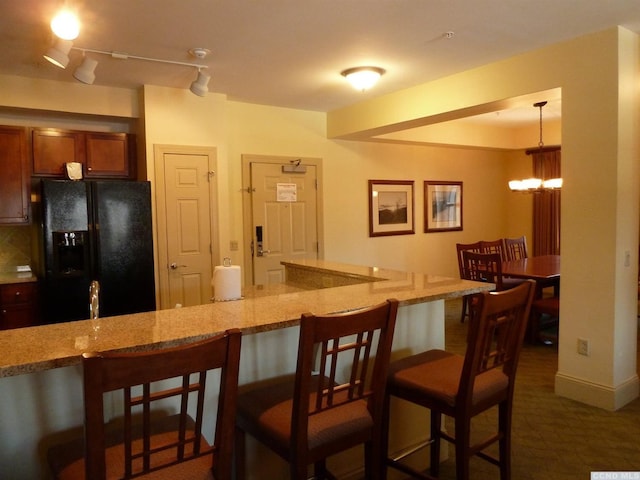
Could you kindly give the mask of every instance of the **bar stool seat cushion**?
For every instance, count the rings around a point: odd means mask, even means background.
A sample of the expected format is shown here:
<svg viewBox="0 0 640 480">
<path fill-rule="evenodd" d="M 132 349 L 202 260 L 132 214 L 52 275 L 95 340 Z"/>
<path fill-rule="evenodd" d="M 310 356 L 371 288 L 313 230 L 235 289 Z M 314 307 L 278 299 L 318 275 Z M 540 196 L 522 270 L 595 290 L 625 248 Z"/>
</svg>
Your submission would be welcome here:
<svg viewBox="0 0 640 480">
<path fill-rule="evenodd" d="M 389 374 L 389 383 L 396 392 L 406 389 L 414 397 L 433 400 L 454 409 L 465 357 L 442 350 L 434 349 L 391 362 Z M 474 388 L 472 405 L 482 405 L 496 397 L 503 395 L 508 385 L 508 377 L 499 369 L 491 369 L 478 376 Z"/>
<path fill-rule="evenodd" d="M 49 459 L 51 464 L 60 465 L 58 476 L 59 480 L 74 480 L 85 479 L 84 452 L 84 443 L 81 438 L 55 447 L 49 451 Z M 205 455 L 183 463 L 138 477 L 136 478 L 151 480 L 172 480 L 178 477 L 182 480 L 215 480 L 211 471 L 211 456 Z M 105 455 L 107 471 L 107 479 L 120 479 L 124 462 L 121 429 L 114 429 L 106 435 L 106 441 L 108 446 L 105 450 Z M 175 442 L 179 419 L 178 414 L 157 420 L 153 425 L 156 432 L 151 438 L 152 445 L 160 445 Z M 172 451 L 170 450 L 153 458 L 156 464 L 161 464 L 172 459 Z M 134 449 L 141 440 L 139 439 L 133 441 Z M 204 448 L 209 449 L 211 448 L 205 441 Z M 190 419 L 190 425 L 194 422 Z"/>
<path fill-rule="evenodd" d="M 288 449 L 291 441 L 291 428 L 294 384 L 293 380 L 261 387 L 247 391 L 241 391 L 238 400 L 238 410 L 239 418 L 251 418 L 257 420 L 256 425 L 267 434 L 270 439 L 278 444 L 276 448 L 283 449 Z M 337 440 L 373 427 L 373 421 L 365 401 L 360 400 L 347 403 L 337 408 L 317 413 L 309 417 L 308 436 L 309 449 L 316 449 L 333 443 Z M 337 393 L 333 400 L 337 404 L 347 401 L 347 391 Z M 309 400 L 311 405 L 315 404 L 316 395 L 312 394 Z"/>
</svg>

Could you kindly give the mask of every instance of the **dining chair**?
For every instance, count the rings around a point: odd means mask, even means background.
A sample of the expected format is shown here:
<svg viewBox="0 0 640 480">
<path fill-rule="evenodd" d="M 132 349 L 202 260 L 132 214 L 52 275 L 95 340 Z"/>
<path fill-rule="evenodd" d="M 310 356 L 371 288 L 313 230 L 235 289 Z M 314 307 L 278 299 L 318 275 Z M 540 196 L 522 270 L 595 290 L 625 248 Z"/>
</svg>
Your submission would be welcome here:
<svg viewBox="0 0 640 480">
<path fill-rule="evenodd" d="M 104 480 L 108 478 L 130 479 L 140 477 L 147 479 L 163 479 L 167 478 L 228 480 L 231 476 L 241 337 L 240 330 L 234 329 L 212 338 L 181 346 L 145 352 L 125 353 L 85 353 L 82 358 L 84 393 L 84 436 L 50 448 L 48 452 L 48 460 L 55 480 Z M 105 424 L 105 405 L 117 398 L 122 402 L 123 418 L 112 420 Z M 212 424 L 215 418 L 215 426 L 208 436 L 202 424 Z M 214 381 L 214 375 L 207 375 L 211 369 L 218 373 L 219 382 Z M 206 394 L 218 392 L 216 400 L 207 399 Z M 105 393 L 114 392 L 111 398 L 105 401 Z M 179 413 L 166 415 L 167 410 Z"/>
<path fill-rule="evenodd" d="M 481 253 L 492 253 L 499 254 L 502 262 L 509 260 L 508 253 L 504 239 L 497 239 L 499 240 L 487 241 L 481 241 Z M 523 283 L 523 279 L 515 278 L 511 278 L 503 275 L 501 279 L 502 285 L 499 290 L 512 288 Z"/>
<path fill-rule="evenodd" d="M 476 455 L 499 467 L 501 480 L 511 480 L 511 430 L 513 397 L 517 366 L 535 288 L 534 280 L 527 280 L 520 286 L 501 292 L 484 292 L 477 295 L 479 314 L 468 326 L 472 332 L 464 357 L 438 348 L 413 355 L 390 363 L 385 403 L 383 448 L 387 455 L 390 418 L 390 399 L 394 397 L 430 409 L 430 439 L 420 447 L 430 446 L 430 476 L 407 465 L 405 458 L 422 449 L 417 447 L 407 453 L 386 460 L 387 466 L 419 478 L 431 479 L 439 475 L 441 438 L 455 445 L 456 480 L 468 480 L 470 476 L 470 459 Z M 472 443 L 472 418 L 497 406 L 497 432 L 484 440 Z M 454 436 L 442 431 L 442 415 L 450 416 L 454 421 Z M 484 450 L 495 442 L 499 444 L 497 457 L 490 455 Z"/>
<path fill-rule="evenodd" d="M 462 251 L 470 251 L 478 253 L 482 252 L 481 251 L 481 242 L 473 242 L 475 243 L 466 244 L 458 243 L 456 244 L 458 265 L 460 278 L 462 279 L 471 280 L 465 277 L 465 271 L 463 267 L 463 260 Z M 466 295 L 462 297 L 462 304 L 461 317 L 460 321 L 463 323 L 465 319 L 468 315 L 468 307 L 470 295 Z"/>
<path fill-rule="evenodd" d="M 301 316 L 297 365 L 293 378 L 266 385 L 262 382 L 243 387 L 238 399 L 238 410 L 236 420 L 236 478 L 244 479 L 244 456 L 245 433 L 248 433 L 289 463 L 290 479 L 300 480 L 308 478 L 308 466 L 313 464 L 315 479 L 335 478 L 327 469 L 325 459 L 331 455 L 364 443 L 365 461 L 365 479 L 377 479 L 382 469 L 383 461 L 381 446 L 384 392 L 398 304 L 397 300 L 388 300 L 380 305 L 345 313 L 318 316 L 307 313 Z"/>
<path fill-rule="evenodd" d="M 522 259 L 528 257 L 527 245 L 526 240 L 526 236 L 522 236 L 517 238 L 504 238 L 504 247 L 507 261 L 516 260 Z"/>
<path fill-rule="evenodd" d="M 465 278 L 474 281 L 494 283 L 497 291 L 505 290 L 504 286 L 502 270 L 502 259 L 500 253 L 481 253 L 466 251 L 463 254 L 463 269 Z"/>
<path fill-rule="evenodd" d="M 559 296 L 546 296 L 544 297 L 535 299 L 532 303 L 529 325 L 529 330 L 527 339 L 530 343 L 534 343 L 539 340 L 545 343 L 549 344 L 553 343 L 552 337 L 542 335 L 542 331 L 559 325 L 559 306 L 560 300 Z M 557 335 L 555 339 L 557 342 Z"/>
<path fill-rule="evenodd" d="M 503 239 L 496 239 L 498 240 L 486 241 L 480 241 L 481 247 L 481 253 L 496 253 L 500 254 L 501 260 L 506 262 L 506 254 Z"/>
</svg>

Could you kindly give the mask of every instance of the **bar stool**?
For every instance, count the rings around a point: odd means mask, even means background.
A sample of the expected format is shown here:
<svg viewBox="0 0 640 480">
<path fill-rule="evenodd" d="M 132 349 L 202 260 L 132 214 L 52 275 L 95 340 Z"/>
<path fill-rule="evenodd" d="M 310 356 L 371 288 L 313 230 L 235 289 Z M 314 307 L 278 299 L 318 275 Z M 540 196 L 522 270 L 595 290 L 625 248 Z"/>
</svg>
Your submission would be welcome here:
<svg viewBox="0 0 640 480">
<path fill-rule="evenodd" d="M 301 320 L 297 364 L 295 378 L 266 385 L 262 382 L 243 387 L 238 399 L 236 442 L 236 470 L 238 479 L 244 479 L 244 454 L 245 432 L 254 437 L 289 463 L 290 479 L 301 480 L 308 478 L 308 466 L 313 464 L 316 478 L 334 478 L 326 467 L 325 458 L 360 444 L 365 445 L 365 475 L 367 479 L 377 479 L 381 473 L 383 462 L 381 446 L 384 391 L 398 305 L 397 300 L 389 300 L 376 306 L 351 312 L 322 316 L 303 314 Z M 319 357 L 316 365 L 316 351 Z"/>
<path fill-rule="evenodd" d="M 188 345 L 148 352 L 128 353 L 91 353 L 83 355 L 85 422 L 85 436 L 48 449 L 48 461 L 55 479 L 63 480 L 121 478 L 127 479 L 142 476 L 146 479 L 205 479 L 226 480 L 231 479 L 234 429 L 241 339 L 241 331 L 234 329 L 215 337 Z M 104 393 L 121 390 L 124 410 L 124 419 L 104 425 Z M 217 411 L 205 401 L 205 389 L 208 370 L 220 370 L 220 380 Z M 208 414 L 217 419 L 213 439 L 213 445 L 209 445 L 203 435 L 202 428 Z M 151 405 L 164 409 L 170 408 L 167 399 L 178 397 L 175 403 L 179 413 L 172 415 L 158 415 L 163 410 L 153 411 Z M 194 406 L 195 415 L 189 415 L 188 405 L 191 396 Z M 169 389 L 163 381 L 159 388 L 156 382 L 174 379 Z"/>
<path fill-rule="evenodd" d="M 465 357 L 438 349 L 427 351 L 398 360 L 390 364 L 385 405 L 384 452 L 388 451 L 388 442 L 390 399 L 393 396 L 429 409 L 431 422 L 430 439 L 423 446 L 430 445 L 430 475 L 416 471 L 401 461 L 409 455 L 416 452 L 417 448 L 393 458 L 387 458 L 386 465 L 418 478 L 431 479 L 439 475 L 440 440 L 444 439 L 455 444 L 456 480 L 468 480 L 470 458 L 475 455 L 499 466 L 501 480 L 510 480 L 511 430 L 512 404 L 517 364 L 527 325 L 531 304 L 535 290 L 535 281 L 527 280 L 521 285 L 505 291 L 478 294 L 477 315 L 469 324 L 471 333 Z M 498 405 L 498 433 L 478 443 L 471 444 L 471 418 Z M 442 432 L 442 414 L 451 417 L 455 420 L 455 436 Z M 492 457 L 484 452 L 487 446 L 499 441 L 499 458 Z"/>
</svg>

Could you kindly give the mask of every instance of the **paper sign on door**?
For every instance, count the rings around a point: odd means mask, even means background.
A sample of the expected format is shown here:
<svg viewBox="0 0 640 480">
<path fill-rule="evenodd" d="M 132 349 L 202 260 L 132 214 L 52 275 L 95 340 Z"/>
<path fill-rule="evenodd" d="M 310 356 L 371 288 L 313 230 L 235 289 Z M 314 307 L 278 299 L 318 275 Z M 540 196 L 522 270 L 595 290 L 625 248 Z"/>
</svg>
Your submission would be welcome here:
<svg viewBox="0 0 640 480">
<path fill-rule="evenodd" d="M 297 185 L 294 183 L 277 183 L 276 187 L 276 196 L 277 202 L 297 202 Z"/>
</svg>

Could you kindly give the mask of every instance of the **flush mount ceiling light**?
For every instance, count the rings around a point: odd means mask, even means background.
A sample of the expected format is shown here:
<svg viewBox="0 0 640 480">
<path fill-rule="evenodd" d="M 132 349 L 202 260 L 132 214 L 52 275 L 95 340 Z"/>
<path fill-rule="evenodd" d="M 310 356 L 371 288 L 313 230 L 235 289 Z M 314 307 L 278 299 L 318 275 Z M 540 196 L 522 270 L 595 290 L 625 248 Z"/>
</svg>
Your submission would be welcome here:
<svg viewBox="0 0 640 480">
<path fill-rule="evenodd" d="M 384 69 L 377 67 L 355 67 L 342 71 L 341 75 L 345 77 L 357 91 L 364 91 L 374 86 L 382 75 L 386 72 Z"/>
<path fill-rule="evenodd" d="M 69 62 L 69 52 L 73 50 L 82 52 L 84 58 L 83 62 L 75 71 L 73 75 L 77 80 L 87 84 L 92 84 L 95 79 L 95 69 L 98 63 L 97 60 L 84 56 L 87 53 L 106 55 L 116 59 L 128 60 L 129 59 L 183 66 L 189 67 L 197 69 L 198 73 L 197 79 L 191 84 L 190 89 L 193 93 L 199 96 L 205 96 L 208 91 L 208 83 L 211 77 L 202 70 L 209 69 L 207 65 L 186 62 L 174 61 L 141 56 L 120 52 L 74 47 L 72 42 L 68 40 L 59 40 L 54 47 L 50 48 L 43 57 L 58 67 L 65 68 Z M 204 59 L 210 50 L 202 48 L 189 49 L 190 54 L 200 59 Z"/>
<path fill-rule="evenodd" d="M 549 179 L 539 178 L 528 178 L 521 180 L 512 180 L 508 183 L 511 191 L 530 193 L 534 193 L 547 191 L 561 189 L 563 182 L 563 178 L 553 178 Z M 534 103 L 534 107 L 539 108 L 539 136 L 539 148 L 540 154 L 542 154 L 544 145 L 542 138 L 542 109 L 547 103 L 547 101 Z"/>
<path fill-rule="evenodd" d="M 51 21 L 50 26 L 55 35 L 64 40 L 73 40 L 78 37 L 80 29 L 80 23 L 76 15 L 71 11 L 63 8 Z"/>
</svg>

